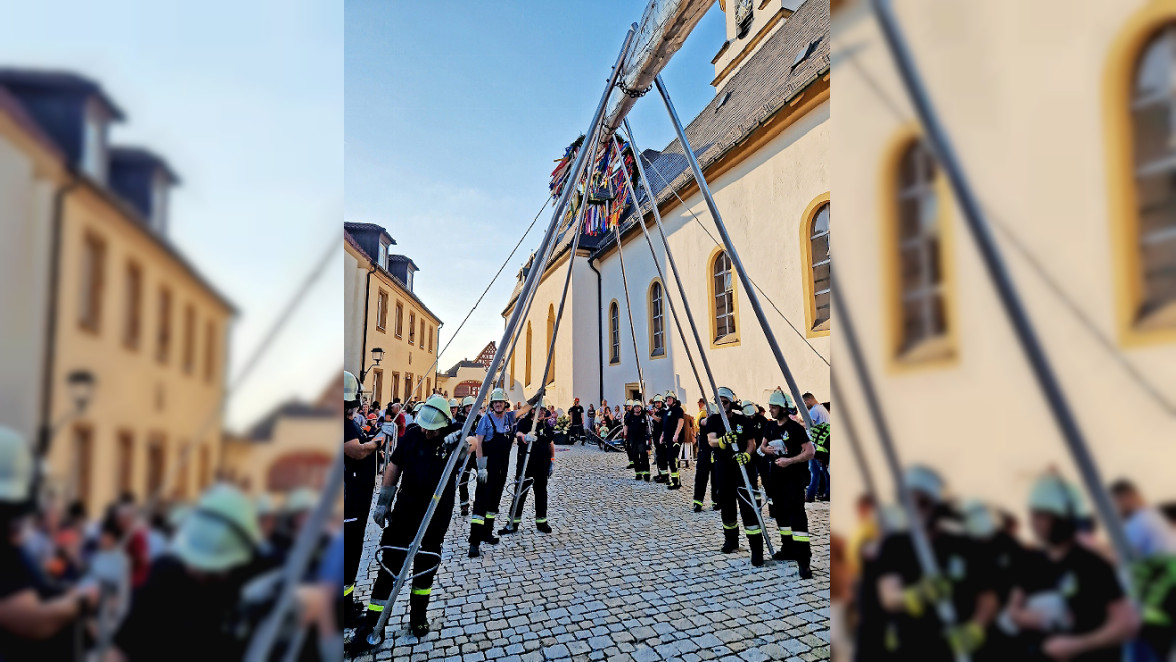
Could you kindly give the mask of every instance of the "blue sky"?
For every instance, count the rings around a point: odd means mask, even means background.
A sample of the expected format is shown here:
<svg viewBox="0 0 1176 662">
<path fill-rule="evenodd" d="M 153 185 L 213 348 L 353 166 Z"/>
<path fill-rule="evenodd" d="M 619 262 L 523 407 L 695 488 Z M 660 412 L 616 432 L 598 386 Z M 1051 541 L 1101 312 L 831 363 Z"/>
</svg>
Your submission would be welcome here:
<svg viewBox="0 0 1176 662">
<path fill-rule="evenodd" d="M 441 345 L 447 341 L 545 200 L 549 172 L 566 145 L 586 128 L 629 24 L 640 19 L 645 2 L 612 0 L 530 3 L 464 3 L 442 10 L 432 3 L 347 0 L 345 14 L 346 220 L 385 225 L 398 243 L 396 250 L 411 257 L 421 269 L 415 284 L 418 295 L 444 320 Z M 687 122 L 712 99 L 713 57 L 725 40 L 723 17 L 716 2 L 663 73 L 680 114 Z M 502 336 L 502 312 L 520 266 L 539 241 L 547 212 L 440 362 L 443 370 L 464 357 L 473 358 L 485 344 Z M 661 148 L 672 139 L 672 128 L 655 91 L 639 101 L 630 116 L 640 147 Z"/>
<path fill-rule="evenodd" d="M 69 69 L 96 78 L 129 116 L 113 129 L 113 141 L 147 146 L 167 157 L 183 181 L 171 200 L 171 238 L 240 310 L 231 341 L 232 364 L 238 368 L 328 244 L 339 247 L 339 220 L 343 210 L 343 7 L 335 2 L 205 0 L 197 3 L 157 3 L 123 0 L 96 3 L 54 0 L 8 4 L 0 25 L 0 64 Z M 314 397 L 335 377 L 342 364 L 342 256 L 313 287 L 295 318 L 251 378 L 230 403 L 229 420 L 234 427 L 250 423 L 275 403 L 293 396 Z"/>
</svg>

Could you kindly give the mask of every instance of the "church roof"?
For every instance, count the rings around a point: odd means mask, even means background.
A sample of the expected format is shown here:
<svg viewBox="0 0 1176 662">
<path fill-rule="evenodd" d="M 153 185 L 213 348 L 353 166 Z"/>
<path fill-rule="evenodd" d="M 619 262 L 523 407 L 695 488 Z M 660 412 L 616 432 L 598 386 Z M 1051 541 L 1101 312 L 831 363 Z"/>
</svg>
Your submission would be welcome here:
<svg viewBox="0 0 1176 662">
<path fill-rule="evenodd" d="M 830 16 L 828 0 L 806 0 L 757 50 L 685 129 L 696 156 L 704 170 L 743 142 L 830 69 Z M 642 155 L 653 163 L 644 163 L 650 186 L 659 205 L 673 198 L 675 193 L 689 185 L 693 180 L 681 143 L 676 139 L 661 150 L 643 149 Z M 601 235 L 580 237 L 580 247 L 589 250 L 594 258 L 615 243 L 614 234 L 610 232 Z M 549 263 L 553 263 L 570 249 L 573 237 L 568 232 L 558 244 Z M 631 208 L 622 222 L 622 234 L 635 229 L 637 216 Z M 504 311 L 508 311 L 520 294 L 523 278 L 519 278 Z M 650 203 L 639 190 L 642 216 L 650 210 Z"/>
</svg>

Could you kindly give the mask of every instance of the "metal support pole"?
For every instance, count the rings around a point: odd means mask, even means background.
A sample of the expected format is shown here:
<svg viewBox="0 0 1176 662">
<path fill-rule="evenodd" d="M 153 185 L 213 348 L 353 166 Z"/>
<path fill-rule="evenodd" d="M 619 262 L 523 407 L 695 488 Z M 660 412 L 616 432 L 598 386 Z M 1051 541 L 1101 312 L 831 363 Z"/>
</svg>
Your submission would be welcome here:
<svg viewBox="0 0 1176 662">
<path fill-rule="evenodd" d="M 278 631 L 288 609 L 296 603 L 296 591 L 301 580 L 305 575 L 328 518 L 332 515 L 338 495 L 342 492 L 344 471 L 343 453 L 341 447 L 329 471 L 319 502 L 299 532 L 282 572 L 281 591 L 272 611 L 260 624 L 249 646 L 244 659 L 248 662 L 264 662 L 268 660 L 278 635 Z"/>
<path fill-rule="evenodd" d="M 664 230 L 656 203 L 656 199 L 650 186 L 639 156 L 640 152 L 635 142 L 633 133 L 626 119 L 625 130 L 634 154 L 639 177 L 647 197 L 652 203 L 653 216 L 672 272 L 690 325 L 693 333 L 710 387 L 714 402 L 724 425 L 725 432 L 730 433 L 732 429 L 725 409 L 722 404 L 715 379 L 687 299 L 685 290 Z M 753 506 L 770 559 L 775 553 L 760 509 Z M 756 495 L 745 467 L 738 465 L 749 499 L 754 499 Z M 798 405 L 798 409 L 805 410 Z"/>
<path fill-rule="evenodd" d="M 872 0 L 872 6 L 890 51 L 931 146 L 946 174 L 970 232 L 979 249 L 985 267 L 1008 317 L 1066 444 L 1078 468 L 1086 488 L 1107 530 L 1119 561 L 1119 576 L 1124 588 L 1134 598 L 1134 584 L 1126 570 L 1135 556 L 1126 536 L 1122 522 L 1106 489 L 1088 445 L 1017 291 L 990 230 L 990 226 L 946 132 L 934 108 L 895 18 L 889 0 Z"/>
<path fill-rule="evenodd" d="M 451 478 L 459 455 L 464 457 L 465 453 L 454 451 L 451 455 L 441 479 L 414 538 L 406 552 L 404 561 L 386 603 L 387 608 L 381 613 L 377 626 L 368 638 L 368 644 L 377 645 L 383 638 L 383 630 L 390 612 L 390 608 L 409 577 L 413 560 L 419 549 L 425 533 L 447 484 Z M 516 305 L 473 405 L 471 412 L 479 410 L 488 397 L 493 378 L 505 358 L 505 345 L 520 323 L 522 308 Z M 608 101 L 633 38 L 636 27 L 635 23 L 628 31 L 605 89 L 594 113 L 587 133 L 591 134 L 599 125 Z M 555 240 L 556 230 L 560 223 L 574 187 L 567 186 L 556 204 L 538 254 L 545 254 Z M 534 294 L 540 280 L 541 269 L 532 268 L 520 292 L 519 300 L 529 300 Z M 587 164 L 586 151 L 582 149 L 573 164 L 569 182 L 579 181 Z M 469 416 L 463 424 L 460 436 L 464 439 L 469 435 L 475 416 Z"/>
<path fill-rule="evenodd" d="M 850 360 L 869 409 L 871 420 L 877 432 L 898 498 L 907 515 L 912 543 L 923 576 L 928 579 L 939 578 L 943 576 L 919 514 L 912 494 L 905 484 L 902 467 L 894 440 L 857 340 L 851 316 L 842 303 L 842 297 L 833 296 L 833 302 L 838 322 L 838 334 L 845 339 L 850 355 Z M 953 605 L 949 599 L 940 599 L 936 605 L 938 615 L 944 626 L 951 627 L 959 622 Z M 970 656 L 957 651 L 955 659 L 959 662 L 968 662 Z M 830 274 L 830 284 L 834 291 L 839 291 L 832 270 Z"/>
<path fill-rule="evenodd" d="M 672 103 L 665 85 L 660 76 L 655 78 L 655 84 L 663 100 L 695 180 L 712 216 L 727 254 L 739 277 L 745 293 L 755 313 L 762 330 L 787 383 L 807 428 L 811 430 L 813 425 L 807 408 L 803 406 L 802 394 L 786 361 L 766 318 L 753 284 L 750 280 L 728 233 L 699 163 L 687 138 L 684 128 Z"/>
<path fill-rule="evenodd" d="M 572 229 L 575 234 L 570 249 L 567 271 L 561 295 L 560 305 L 556 313 L 539 389 L 539 403 L 528 413 L 532 421 L 531 441 L 527 442 L 526 451 L 518 477 L 509 515 L 508 526 L 514 527 L 521 497 L 533 446 L 537 431 L 535 427 L 539 409 L 545 396 L 547 381 L 554 358 L 554 354 L 559 327 L 561 322 L 573 274 L 573 268 L 582 233 L 582 223 L 587 204 L 582 204 L 577 213 Z M 589 163 L 594 165 L 596 149 L 594 145 L 592 159 Z M 590 179 L 591 169 L 585 181 L 586 185 Z M 545 268 L 546 262 L 536 267 Z"/>
<path fill-rule="evenodd" d="M 692 354 L 689 350 L 689 345 L 675 306 L 667 288 L 663 288 L 673 319 L 683 344 L 683 349 L 686 354 L 701 395 L 706 392 Z M 663 285 L 667 282 L 656 253 L 652 240 L 646 227 L 643 218 L 638 218 L 639 224 L 651 253 L 651 258 Z M 631 198 L 639 216 L 640 216 L 640 206 L 629 171 L 625 170 L 625 180 L 628 194 Z M 615 135 L 613 135 L 613 144 L 619 159 L 624 159 Z M 658 213 L 654 204 L 654 214 Z M 632 141 L 629 147 L 633 150 Z"/>
</svg>

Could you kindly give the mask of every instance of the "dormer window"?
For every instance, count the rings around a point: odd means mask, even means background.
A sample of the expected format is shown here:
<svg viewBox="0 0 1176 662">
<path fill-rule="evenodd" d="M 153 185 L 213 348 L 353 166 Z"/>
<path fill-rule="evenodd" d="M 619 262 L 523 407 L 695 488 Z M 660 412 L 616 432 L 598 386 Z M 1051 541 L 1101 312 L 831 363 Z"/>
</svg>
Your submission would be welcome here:
<svg viewBox="0 0 1176 662">
<path fill-rule="evenodd" d="M 96 98 L 91 97 L 85 104 L 83 123 L 83 139 L 81 159 L 82 171 L 97 182 L 105 184 L 107 179 L 107 166 L 108 162 L 107 147 L 107 126 L 110 119 L 106 111 Z"/>
<path fill-rule="evenodd" d="M 388 244 L 381 242 L 379 248 L 378 262 L 380 266 L 386 270 L 389 268 L 388 261 L 388 250 L 387 252 Z"/>
<path fill-rule="evenodd" d="M 410 292 L 413 291 L 413 282 L 414 270 L 410 267 L 406 271 L 406 277 L 407 281 L 406 284 L 407 288 Z"/>
</svg>

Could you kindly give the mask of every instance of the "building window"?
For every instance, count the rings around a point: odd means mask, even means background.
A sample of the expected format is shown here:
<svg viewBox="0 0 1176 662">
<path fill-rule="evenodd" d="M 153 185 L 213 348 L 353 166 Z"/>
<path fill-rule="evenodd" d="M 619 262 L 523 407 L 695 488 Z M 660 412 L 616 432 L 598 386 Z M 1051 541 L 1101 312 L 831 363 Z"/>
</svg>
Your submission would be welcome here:
<svg viewBox="0 0 1176 662">
<path fill-rule="evenodd" d="M 172 487 L 172 498 L 179 500 L 184 500 L 188 497 L 189 489 L 189 473 L 190 465 L 183 461 L 185 459 L 183 455 L 190 444 L 182 441 L 179 447 L 180 451 L 179 460 L 177 466 L 176 479 L 175 483 Z"/>
<path fill-rule="evenodd" d="M 215 359 L 216 351 L 216 326 L 213 320 L 209 320 L 206 324 L 206 339 L 205 356 L 204 375 L 205 381 L 211 383 L 214 376 L 216 363 Z"/>
<path fill-rule="evenodd" d="M 87 425 L 79 425 L 74 428 L 73 449 L 73 471 L 72 482 L 75 497 L 88 505 L 91 499 L 91 480 L 93 456 L 93 429 Z"/>
<path fill-rule="evenodd" d="M 900 313 L 898 351 L 904 358 L 920 360 L 938 357 L 951 349 L 946 342 L 949 331 L 943 268 L 940 186 L 940 176 L 936 162 L 921 140 L 916 139 L 909 142 L 898 161 L 898 170 L 896 210 L 898 306 Z"/>
<path fill-rule="evenodd" d="M 510 387 L 513 388 L 515 381 L 515 356 L 513 350 L 510 357 Z"/>
<path fill-rule="evenodd" d="M 1129 239 L 1133 256 L 1127 263 L 1135 265 L 1129 277 L 1138 283 L 1138 294 L 1132 302 L 1131 323 L 1142 331 L 1176 327 L 1176 141 L 1176 43 L 1176 22 L 1169 22 L 1145 44 L 1135 65 L 1134 80 L 1130 104 L 1133 139 L 1132 143 L 1135 201 L 1136 232 Z"/>
<path fill-rule="evenodd" d="M 403 335 L 403 305 L 397 301 L 395 310 L 396 314 L 395 325 L 395 334 L 397 338 L 401 338 Z"/>
<path fill-rule="evenodd" d="M 156 357 L 159 362 L 166 364 L 170 355 L 171 327 L 171 292 L 166 287 L 160 289 L 159 302 L 159 318 Z"/>
<path fill-rule="evenodd" d="M 82 261 L 82 281 L 80 291 L 80 324 L 83 329 L 97 333 L 99 329 L 101 318 L 104 280 L 105 242 L 95 235 L 87 233 L 84 239 Z"/>
<path fill-rule="evenodd" d="M 404 381 L 405 389 L 405 400 L 410 401 L 414 398 L 414 393 L 413 375 L 406 372 Z"/>
<path fill-rule="evenodd" d="M 373 368 L 373 378 L 372 401 L 383 401 L 382 391 L 383 385 L 383 375 L 382 370 Z"/>
<path fill-rule="evenodd" d="M 434 327 L 429 325 L 428 349 L 429 353 L 433 353 L 435 348 L 434 341 Z"/>
<path fill-rule="evenodd" d="M 393 401 L 400 398 L 400 374 L 394 371 L 391 375 L 391 381 L 392 391 L 391 395 Z"/>
<path fill-rule="evenodd" d="M 424 349 L 425 343 L 425 330 L 426 324 L 423 318 L 420 323 L 419 347 Z"/>
<path fill-rule="evenodd" d="M 620 363 L 619 317 L 619 307 L 616 301 L 610 303 L 609 316 L 610 364 L 616 364 Z"/>
<path fill-rule="evenodd" d="M 96 181 L 102 184 L 106 184 L 108 162 L 106 144 L 107 115 L 95 97 L 91 97 L 87 102 L 85 108 L 85 118 L 83 128 L 83 152 L 81 158 L 82 171 Z"/>
<path fill-rule="evenodd" d="M 191 374 L 194 368 L 195 352 L 195 311 L 192 305 L 188 304 L 185 308 L 184 317 L 184 337 L 183 360 L 183 369 L 186 374 Z"/>
<path fill-rule="evenodd" d="M 386 327 L 388 307 L 388 294 L 381 289 L 377 294 L 376 328 L 382 332 L 386 332 Z"/>
<path fill-rule="evenodd" d="M 664 294 L 662 285 L 660 281 L 655 280 L 650 286 L 648 296 L 648 307 L 650 318 L 649 322 L 650 336 L 650 357 L 656 357 L 665 356 L 664 313 Z"/>
<path fill-rule="evenodd" d="M 200 459 L 197 490 L 202 491 L 211 484 L 211 449 L 207 444 L 200 447 Z"/>
<path fill-rule="evenodd" d="M 830 210 L 829 195 L 825 194 L 817 198 L 806 211 L 803 229 L 804 262 L 808 267 L 804 287 L 807 303 L 807 315 L 809 335 L 818 335 L 810 332 L 825 332 L 829 330 L 831 296 L 830 275 L 831 271 L 830 232 Z"/>
<path fill-rule="evenodd" d="M 711 264 L 712 320 L 713 318 L 712 337 L 714 344 L 733 342 L 737 339 L 737 327 L 735 289 L 733 278 L 732 263 L 725 251 L 719 251 L 712 260 Z"/>
<path fill-rule="evenodd" d="M 554 337 L 555 329 L 555 312 L 553 304 L 549 304 L 549 308 L 547 322 L 547 342 L 543 350 L 543 354 L 545 361 L 544 369 L 548 372 L 548 384 L 553 384 L 556 380 L 556 371 L 554 354 L 552 355 L 550 367 L 546 363 L 548 354 Z"/>
<path fill-rule="evenodd" d="M 416 320 L 414 312 L 409 312 L 409 330 L 408 345 L 415 345 L 416 333 Z"/>
<path fill-rule="evenodd" d="M 133 434 L 129 431 L 123 430 L 118 433 L 117 442 L 117 459 L 118 475 L 117 480 L 118 488 L 121 493 L 134 493 L 134 487 L 133 471 L 134 449 Z"/>
<path fill-rule="evenodd" d="M 426 380 L 426 388 L 425 392 L 429 395 L 433 394 L 432 386 L 432 382 L 431 378 L 430 378 Z"/>
<path fill-rule="evenodd" d="M 136 264 L 132 262 L 127 264 L 126 281 L 126 304 L 124 323 L 124 343 L 128 348 L 137 350 L 140 344 L 141 332 L 142 284 L 142 269 Z"/>
<path fill-rule="evenodd" d="M 166 443 L 163 436 L 157 434 L 152 439 L 147 448 L 147 475 L 146 495 L 152 495 L 158 494 L 162 484 L 166 467 Z"/>
<path fill-rule="evenodd" d="M 532 331 L 531 324 L 528 320 L 525 341 L 525 386 L 529 386 L 531 384 L 532 366 Z"/>
</svg>

